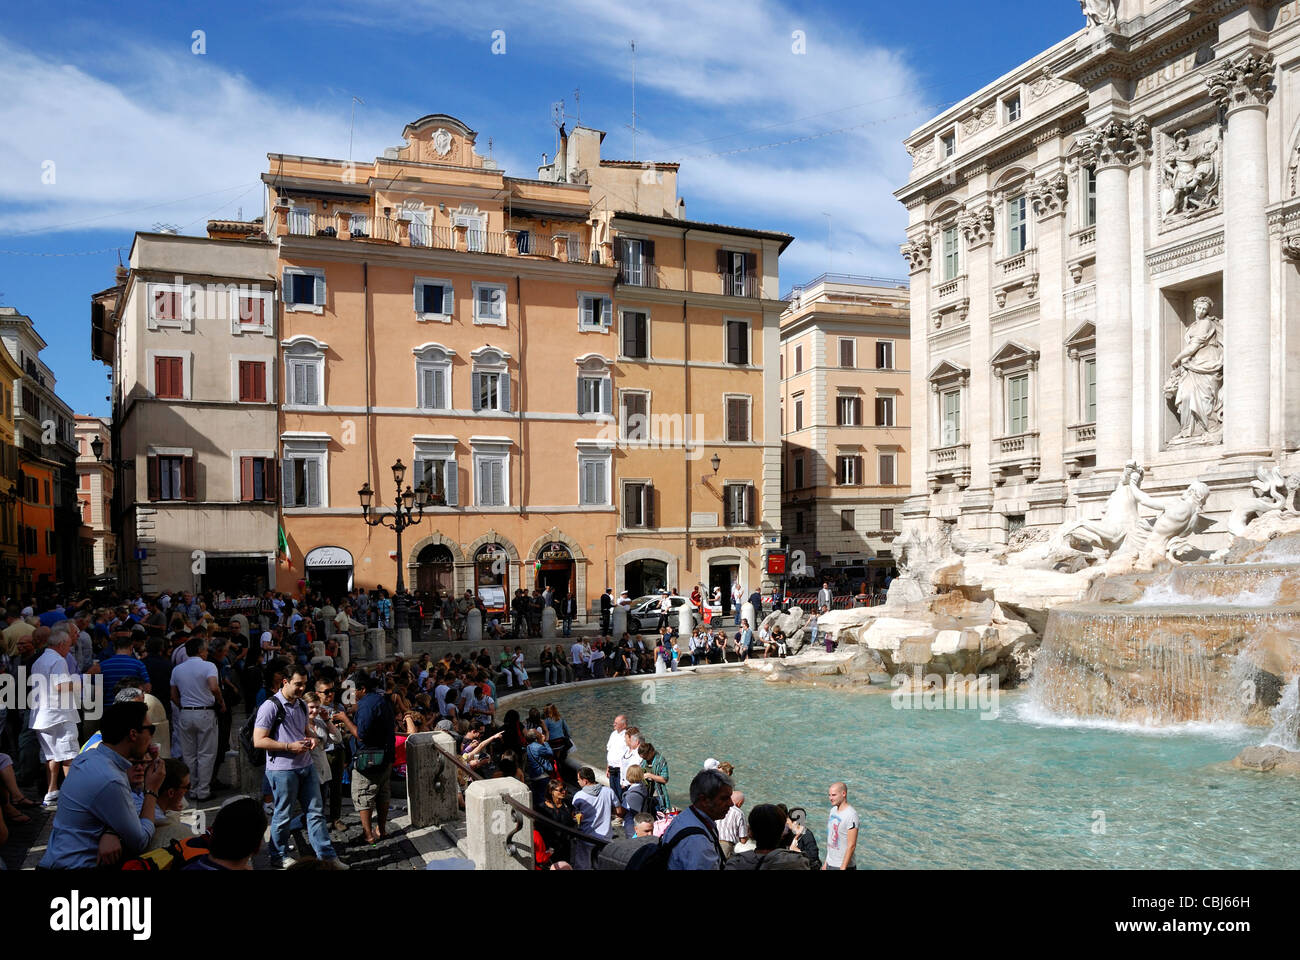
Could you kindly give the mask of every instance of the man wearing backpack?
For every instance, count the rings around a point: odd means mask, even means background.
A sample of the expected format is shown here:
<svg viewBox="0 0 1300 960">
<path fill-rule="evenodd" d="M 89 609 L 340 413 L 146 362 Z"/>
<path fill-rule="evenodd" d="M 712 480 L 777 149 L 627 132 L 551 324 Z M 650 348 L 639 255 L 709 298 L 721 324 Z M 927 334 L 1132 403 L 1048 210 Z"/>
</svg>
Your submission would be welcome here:
<svg viewBox="0 0 1300 960">
<path fill-rule="evenodd" d="M 527 745 L 525 749 L 527 782 L 532 792 L 533 809 L 540 810 L 547 799 L 548 784 L 556 775 L 555 753 L 544 739 L 541 729 L 529 729 L 527 733 Z"/>
<path fill-rule="evenodd" d="M 281 689 L 259 707 L 254 720 L 253 747 L 266 751 L 266 775 L 271 784 L 274 806 L 271 827 L 271 838 L 274 850 L 273 861 L 285 868 L 293 863 L 287 852 L 290 836 L 289 824 L 294 801 L 300 802 L 306 813 L 306 823 L 310 841 L 318 860 L 338 860 L 325 820 L 319 784 L 311 754 L 316 745 L 314 738 L 308 735 L 308 714 L 302 698 L 307 686 L 306 667 L 295 664 L 287 667 Z"/>
<path fill-rule="evenodd" d="M 667 870 L 722 870 L 724 860 L 715 821 L 722 819 L 734 805 L 732 801 L 733 785 L 729 777 L 716 769 L 705 769 L 696 774 L 690 785 L 690 806 L 674 818 L 662 837 L 662 844 L 669 852 Z"/>
</svg>

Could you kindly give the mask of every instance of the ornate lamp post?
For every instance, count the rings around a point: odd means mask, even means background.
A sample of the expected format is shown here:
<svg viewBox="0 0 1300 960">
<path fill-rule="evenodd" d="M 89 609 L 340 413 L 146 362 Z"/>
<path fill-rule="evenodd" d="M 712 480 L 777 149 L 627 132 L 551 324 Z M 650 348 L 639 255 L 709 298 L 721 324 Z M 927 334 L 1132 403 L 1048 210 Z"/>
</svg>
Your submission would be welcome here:
<svg viewBox="0 0 1300 960">
<path fill-rule="evenodd" d="M 424 507 L 428 504 L 429 492 L 422 480 L 413 491 L 408 483 L 403 493 L 402 486 L 405 478 L 406 468 L 400 459 L 391 467 L 396 489 L 395 503 L 392 512 L 370 514 L 374 493 L 367 482 L 358 492 L 363 512 L 363 520 L 370 526 L 385 526 L 395 531 L 397 539 L 397 568 L 396 593 L 393 600 L 394 624 L 400 643 L 403 636 L 402 630 L 408 630 L 406 593 L 403 569 L 402 533 L 407 528 L 421 522 Z"/>
</svg>

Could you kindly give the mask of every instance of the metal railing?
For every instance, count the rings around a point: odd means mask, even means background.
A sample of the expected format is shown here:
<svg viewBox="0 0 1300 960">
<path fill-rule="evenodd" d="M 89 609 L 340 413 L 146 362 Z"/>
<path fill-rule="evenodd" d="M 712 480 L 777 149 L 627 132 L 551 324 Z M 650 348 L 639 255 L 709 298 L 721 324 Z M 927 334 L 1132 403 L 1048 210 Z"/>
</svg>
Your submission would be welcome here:
<svg viewBox="0 0 1300 960">
<path fill-rule="evenodd" d="M 545 235 L 532 231 L 520 231 L 518 235 L 518 251 L 520 255 L 531 256 L 543 256 L 550 257 L 553 253 L 553 244 L 552 239 L 549 235 Z"/>
<path fill-rule="evenodd" d="M 315 236 L 336 237 L 338 233 L 337 226 L 337 217 L 332 213 L 313 213 L 296 207 L 290 209 L 288 219 L 289 234 L 299 236 Z"/>
<path fill-rule="evenodd" d="M 592 844 L 601 850 L 616 838 L 607 838 L 584 833 L 578 829 L 551 819 L 541 812 L 535 810 L 512 797 L 503 795 L 499 797 L 511 807 L 514 829 L 504 838 L 507 846 L 511 844 L 515 835 L 523 828 L 525 818 L 535 821 L 540 819 L 545 821 L 545 827 L 549 830 L 555 830 L 568 835 L 577 841 Z"/>
<path fill-rule="evenodd" d="M 737 276 L 729 273 L 722 275 L 722 295 L 747 298 L 761 298 L 761 281 L 759 277 L 747 275 Z"/>
<path fill-rule="evenodd" d="M 655 265 L 642 259 L 629 261 L 615 261 L 618 271 L 617 283 L 626 285 L 653 288 L 659 288 L 657 271 Z"/>
<path fill-rule="evenodd" d="M 874 606 L 883 605 L 886 601 L 887 595 L 883 593 L 873 593 L 865 595 L 867 600 L 865 604 L 860 603 L 857 595 L 850 594 L 834 595 L 831 602 L 830 609 L 834 610 L 851 609 L 860 606 Z M 787 595 L 788 606 L 798 606 L 805 611 L 817 609 L 817 595 L 814 591 L 809 593 L 791 593 Z"/>
</svg>

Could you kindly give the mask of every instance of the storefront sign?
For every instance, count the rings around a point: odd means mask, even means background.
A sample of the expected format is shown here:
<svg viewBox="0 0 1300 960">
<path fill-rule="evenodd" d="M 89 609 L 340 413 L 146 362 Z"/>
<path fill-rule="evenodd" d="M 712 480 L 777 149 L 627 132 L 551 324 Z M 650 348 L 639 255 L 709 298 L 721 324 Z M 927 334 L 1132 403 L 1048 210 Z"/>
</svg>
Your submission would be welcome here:
<svg viewBox="0 0 1300 960">
<path fill-rule="evenodd" d="M 753 547 L 757 543 L 755 536 L 738 536 L 710 537 L 697 538 L 697 548 L 702 550 L 723 547 Z"/>
<path fill-rule="evenodd" d="M 572 557 L 567 547 L 562 542 L 552 542 L 545 545 L 539 553 L 537 558 L 543 561 L 558 560 L 571 560 Z"/>
<path fill-rule="evenodd" d="M 772 552 L 767 554 L 767 574 L 775 576 L 783 576 L 786 572 L 787 555 L 782 552 Z"/>
<path fill-rule="evenodd" d="M 313 549 L 306 554 L 305 561 L 305 567 L 328 568 L 350 568 L 353 564 L 353 558 L 349 551 L 343 548 L 335 546 L 324 546 Z"/>
</svg>

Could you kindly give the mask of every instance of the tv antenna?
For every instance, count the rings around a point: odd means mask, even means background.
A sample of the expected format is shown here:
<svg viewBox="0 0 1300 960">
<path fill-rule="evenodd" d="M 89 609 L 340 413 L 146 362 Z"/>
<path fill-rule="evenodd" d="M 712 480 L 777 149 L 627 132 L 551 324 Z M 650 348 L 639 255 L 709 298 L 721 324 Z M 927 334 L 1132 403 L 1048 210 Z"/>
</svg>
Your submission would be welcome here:
<svg viewBox="0 0 1300 960">
<path fill-rule="evenodd" d="M 353 137 L 355 122 L 355 108 L 358 103 L 365 105 L 365 101 L 354 95 L 352 97 L 351 118 L 349 136 L 348 161 L 350 166 L 352 159 L 353 141 Z"/>
<path fill-rule="evenodd" d="M 632 161 L 636 161 L 637 120 L 638 116 L 636 110 L 636 47 L 634 39 L 630 44 L 632 64 L 632 123 L 628 126 L 632 132 Z"/>
</svg>

